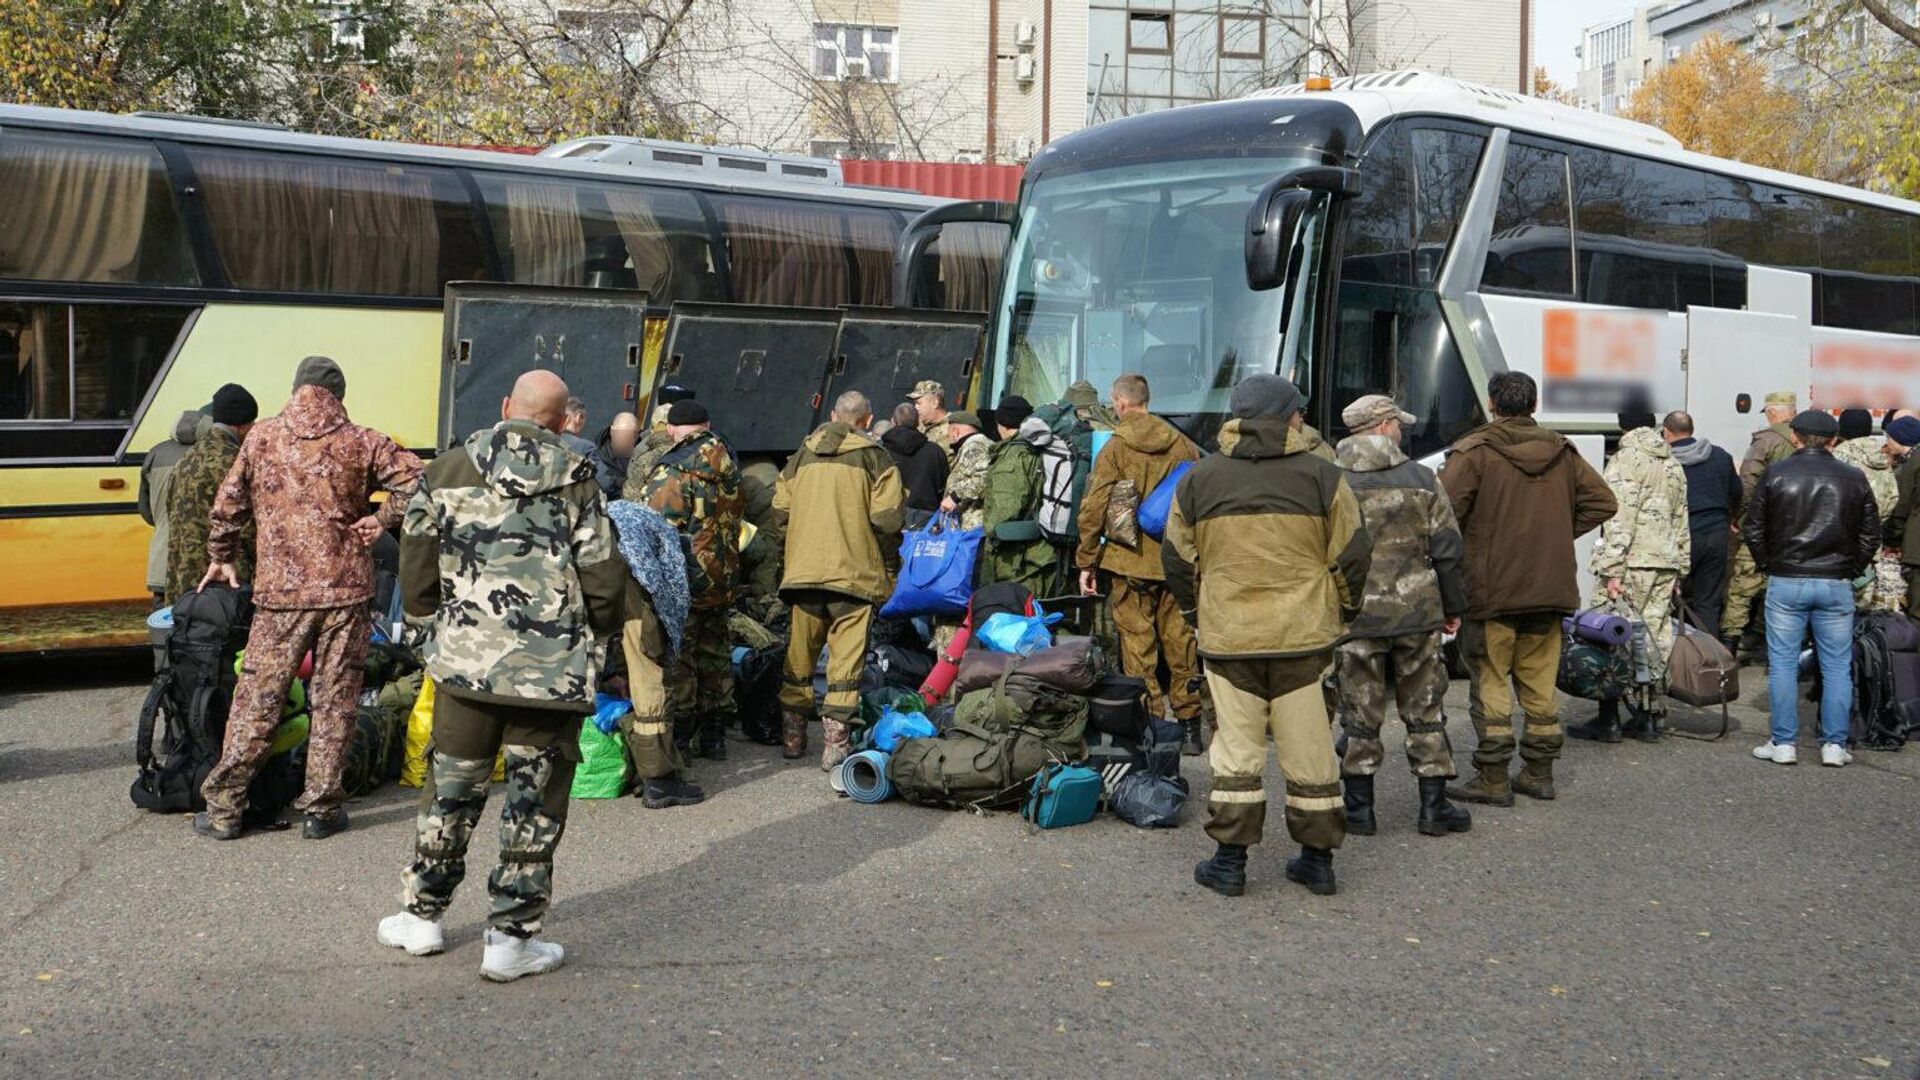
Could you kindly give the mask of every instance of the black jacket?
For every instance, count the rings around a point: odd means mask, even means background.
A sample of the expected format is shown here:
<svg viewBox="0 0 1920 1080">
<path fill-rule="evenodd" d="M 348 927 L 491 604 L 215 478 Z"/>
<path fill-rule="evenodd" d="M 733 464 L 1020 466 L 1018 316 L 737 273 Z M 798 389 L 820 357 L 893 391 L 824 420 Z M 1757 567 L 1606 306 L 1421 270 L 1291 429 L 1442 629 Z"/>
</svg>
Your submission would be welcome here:
<svg viewBox="0 0 1920 1080">
<path fill-rule="evenodd" d="M 1879 509 L 1861 470 L 1835 459 L 1828 450 L 1806 448 L 1770 466 L 1744 516 L 1742 535 L 1761 573 L 1774 576 L 1852 580 L 1869 568 L 1879 548 L 1882 529 Z"/>
<path fill-rule="evenodd" d="M 945 453 L 940 447 L 930 442 L 922 432 L 912 428 L 892 427 L 879 440 L 892 458 L 900 474 L 907 509 L 937 512 L 945 489 L 948 473 L 948 464 Z"/>
<path fill-rule="evenodd" d="M 1689 532 L 1696 533 L 1726 530 L 1733 515 L 1738 512 L 1742 491 L 1735 463 L 1725 450 L 1702 439 L 1689 438 L 1673 443 L 1671 447 L 1675 457 L 1683 466 L 1688 488 Z"/>
</svg>

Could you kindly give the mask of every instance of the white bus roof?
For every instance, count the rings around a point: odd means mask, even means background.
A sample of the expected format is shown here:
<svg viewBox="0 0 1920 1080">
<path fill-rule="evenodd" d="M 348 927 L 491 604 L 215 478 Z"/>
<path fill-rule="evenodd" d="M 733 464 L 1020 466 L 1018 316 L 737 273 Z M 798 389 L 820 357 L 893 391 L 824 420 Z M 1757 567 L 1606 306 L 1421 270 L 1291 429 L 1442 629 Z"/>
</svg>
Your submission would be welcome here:
<svg viewBox="0 0 1920 1080">
<path fill-rule="evenodd" d="M 663 155 L 650 160 L 528 154 L 299 133 L 275 126 L 201 117 L 158 114 L 116 114 L 0 103 L 0 136 L 9 127 L 165 139 L 179 142 L 327 154 L 373 160 L 461 166 L 602 181 L 610 179 L 640 181 L 736 193 L 773 195 L 919 211 L 953 200 L 888 189 L 822 182 L 820 178 L 790 180 L 750 171 L 722 171 Z M 640 141 L 606 137 L 561 145 L 575 148 L 582 142 L 648 145 Z M 776 160 L 757 151 L 744 151 L 735 156 Z M 721 148 L 706 148 L 709 153 L 724 152 Z"/>
<path fill-rule="evenodd" d="M 1490 125 L 1562 139 L 1796 190 L 1885 207 L 1911 214 L 1920 214 L 1920 203 L 1839 184 L 1689 151 L 1664 130 L 1639 122 L 1420 71 L 1390 71 L 1333 79 L 1330 91 L 1311 91 L 1298 83 L 1255 91 L 1247 98 L 1282 98 L 1298 96 L 1336 100 L 1350 107 L 1368 132 L 1394 115 L 1409 114 L 1454 116 Z"/>
</svg>

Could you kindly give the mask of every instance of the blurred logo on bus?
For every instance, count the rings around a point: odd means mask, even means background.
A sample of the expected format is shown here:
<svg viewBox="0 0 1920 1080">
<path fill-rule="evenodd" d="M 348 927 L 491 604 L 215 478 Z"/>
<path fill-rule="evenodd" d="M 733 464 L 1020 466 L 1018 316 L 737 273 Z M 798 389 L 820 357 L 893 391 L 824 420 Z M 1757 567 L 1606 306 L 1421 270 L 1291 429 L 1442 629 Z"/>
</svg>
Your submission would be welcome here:
<svg viewBox="0 0 1920 1080">
<path fill-rule="evenodd" d="M 1666 316 L 1662 313 L 1549 309 L 1542 314 L 1542 366 L 1541 395 L 1544 408 L 1556 412 L 1615 414 L 1630 409 L 1646 409 L 1659 371 L 1659 331 Z"/>
</svg>

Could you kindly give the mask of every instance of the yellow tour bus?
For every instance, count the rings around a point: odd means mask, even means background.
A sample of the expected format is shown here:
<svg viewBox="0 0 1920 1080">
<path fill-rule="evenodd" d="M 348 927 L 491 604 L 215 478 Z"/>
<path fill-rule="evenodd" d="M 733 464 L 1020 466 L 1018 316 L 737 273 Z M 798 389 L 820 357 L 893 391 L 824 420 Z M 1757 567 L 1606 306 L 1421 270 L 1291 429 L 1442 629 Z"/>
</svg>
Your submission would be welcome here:
<svg viewBox="0 0 1920 1080">
<path fill-rule="evenodd" d="M 304 135 L 270 127 L 177 116 L 123 115 L 0 105 L 0 654 L 138 645 L 147 639 L 149 526 L 139 511 L 141 465 L 148 451 L 170 438 L 177 420 L 228 381 L 246 385 L 269 417 L 285 402 L 295 364 L 310 353 L 336 357 L 347 373 L 352 418 L 424 453 L 438 443 L 443 286 L 451 280 L 644 290 L 650 298 L 643 388 L 650 385 L 669 305 L 678 300 L 817 307 L 890 304 L 896 241 L 912 218 L 949 200 L 843 184 L 837 162 L 615 137 L 579 140 L 528 155 Z M 958 276 L 938 306 L 985 311 L 1000 252 L 982 245 L 978 272 Z M 596 428 L 627 404 L 589 403 Z"/>
</svg>

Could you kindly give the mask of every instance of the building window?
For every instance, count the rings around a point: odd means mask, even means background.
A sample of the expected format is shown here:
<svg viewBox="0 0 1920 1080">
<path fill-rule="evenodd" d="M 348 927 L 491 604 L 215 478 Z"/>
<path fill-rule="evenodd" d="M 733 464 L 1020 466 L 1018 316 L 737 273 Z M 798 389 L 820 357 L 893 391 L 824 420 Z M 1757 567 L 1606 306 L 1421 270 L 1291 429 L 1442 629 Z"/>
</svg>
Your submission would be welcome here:
<svg viewBox="0 0 1920 1080">
<path fill-rule="evenodd" d="M 1266 56 L 1266 17 L 1259 14 L 1245 14 L 1223 13 L 1218 20 L 1219 38 L 1219 53 L 1223 58 L 1264 60 Z"/>
<path fill-rule="evenodd" d="M 1128 15 L 1127 48 L 1129 53 L 1166 55 L 1171 53 L 1172 31 L 1172 12 L 1129 11 Z"/>
<path fill-rule="evenodd" d="M 819 79 L 869 79 L 880 82 L 892 82 L 897 80 L 897 55 L 896 32 L 894 28 L 832 24 L 815 24 L 814 74 Z"/>
</svg>

